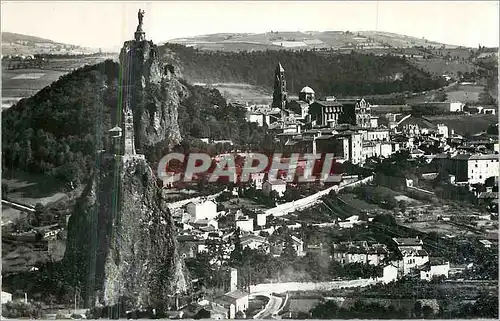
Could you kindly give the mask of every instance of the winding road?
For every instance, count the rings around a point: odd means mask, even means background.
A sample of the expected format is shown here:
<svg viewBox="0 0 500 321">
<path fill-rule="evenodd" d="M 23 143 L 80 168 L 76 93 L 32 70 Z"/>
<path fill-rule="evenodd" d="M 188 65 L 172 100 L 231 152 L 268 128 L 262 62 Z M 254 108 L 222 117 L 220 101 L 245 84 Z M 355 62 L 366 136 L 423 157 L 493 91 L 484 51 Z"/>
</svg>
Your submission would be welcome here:
<svg viewBox="0 0 500 321">
<path fill-rule="evenodd" d="M 270 318 L 273 314 L 277 313 L 281 306 L 283 302 L 283 299 L 279 297 L 273 296 L 271 294 L 267 293 L 252 293 L 251 297 L 252 296 L 258 296 L 258 295 L 267 297 L 269 300 L 264 309 L 262 310 L 253 317 L 255 319 L 265 319 Z"/>
</svg>

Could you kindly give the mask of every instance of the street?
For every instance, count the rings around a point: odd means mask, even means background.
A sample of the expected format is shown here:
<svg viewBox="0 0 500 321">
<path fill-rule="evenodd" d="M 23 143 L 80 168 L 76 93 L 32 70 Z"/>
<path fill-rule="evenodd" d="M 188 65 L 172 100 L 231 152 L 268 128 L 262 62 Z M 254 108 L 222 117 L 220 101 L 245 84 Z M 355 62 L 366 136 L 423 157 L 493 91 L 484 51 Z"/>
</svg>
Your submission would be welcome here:
<svg viewBox="0 0 500 321">
<path fill-rule="evenodd" d="M 279 297 L 273 296 L 267 293 L 256 293 L 252 295 L 260 295 L 265 296 L 269 298 L 269 301 L 263 310 L 258 313 L 254 316 L 254 319 L 263 319 L 271 317 L 273 314 L 277 313 L 283 301 L 283 299 Z"/>
</svg>

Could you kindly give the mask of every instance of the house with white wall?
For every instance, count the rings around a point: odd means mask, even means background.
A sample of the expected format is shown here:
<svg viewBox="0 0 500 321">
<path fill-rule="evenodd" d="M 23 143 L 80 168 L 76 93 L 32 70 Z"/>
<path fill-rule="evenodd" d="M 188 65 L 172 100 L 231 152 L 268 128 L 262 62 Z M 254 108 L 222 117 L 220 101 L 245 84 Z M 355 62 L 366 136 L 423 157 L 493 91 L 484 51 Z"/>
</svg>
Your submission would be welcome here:
<svg viewBox="0 0 500 321">
<path fill-rule="evenodd" d="M 413 270 L 420 267 L 429 262 L 429 256 L 427 252 L 423 248 L 423 242 L 418 238 L 393 238 L 393 240 L 396 244 L 400 252 L 403 257 L 402 263 L 399 267 L 403 275 L 407 275 Z"/>
<path fill-rule="evenodd" d="M 278 179 L 277 180 L 264 182 L 262 188 L 264 195 L 269 196 L 272 191 L 276 191 L 280 198 L 281 197 L 283 196 L 286 190 L 287 186 L 285 181 Z"/>
<path fill-rule="evenodd" d="M 378 279 L 378 281 L 386 284 L 397 280 L 398 278 L 398 269 L 396 266 L 389 264 L 383 267 L 383 274 L 381 278 Z"/>
<path fill-rule="evenodd" d="M 291 237 L 293 244 L 293 246 L 297 254 L 297 256 L 303 256 L 305 255 L 304 248 L 304 242 L 300 239 L 297 237 L 292 235 Z"/>
<path fill-rule="evenodd" d="M 254 228 L 254 221 L 253 219 L 246 216 L 242 216 L 244 217 L 240 217 L 235 221 L 236 227 L 237 229 L 238 227 L 241 231 L 252 232 L 253 232 Z"/>
<path fill-rule="evenodd" d="M 190 215 L 192 223 L 197 221 L 205 219 L 209 220 L 217 217 L 217 206 L 214 202 L 209 200 L 209 201 L 190 202 L 186 206 L 186 212 Z"/>
<path fill-rule="evenodd" d="M 451 263 L 447 262 L 443 264 L 429 264 L 423 268 L 420 272 L 420 276 L 421 280 L 431 281 L 434 277 L 444 276 L 446 278 L 450 277 L 449 276 L 450 268 L 450 264 Z"/>
</svg>

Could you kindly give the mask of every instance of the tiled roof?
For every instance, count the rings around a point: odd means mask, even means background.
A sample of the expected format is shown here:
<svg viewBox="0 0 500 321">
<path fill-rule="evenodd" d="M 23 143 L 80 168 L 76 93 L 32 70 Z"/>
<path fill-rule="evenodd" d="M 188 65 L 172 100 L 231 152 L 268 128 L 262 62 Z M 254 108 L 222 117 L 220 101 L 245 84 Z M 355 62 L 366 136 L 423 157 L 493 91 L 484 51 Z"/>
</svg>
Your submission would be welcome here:
<svg viewBox="0 0 500 321">
<path fill-rule="evenodd" d="M 268 181 L 266 181 L 272 185 L 286 185 L 286 182 L 280 179 L 276 179 L 278 180 Z"/>
<path fill-rule="evenodd" d="M 499 159 L 499 155 L 497 154 L 478 154 L 470 156 L 469 160 L 492 160 Z"/>
<path fill-rule="evenodd" d="M 243 298 L 244 297 L 249 295 L 248 293 L 240 290 L 237 290 L 224 294 L 223 299 L 229 300 L 232 301 Z"/>
<path fill-rule="evenodd" d="M 416 246 L 423 245 L 423 241 L 418 238 L 393 238 L 393 241 L 399 246 Z"/>
<path fill-rule="evenodd" d="M 469 160 L 471 156 L 470 154 L 458 154 L 454 156 L 450 159 L 461 160 Z"/>
<path fill-rule="evenodd" d="M 342 104 L 336 101 L 316 101 L 311 105 L 318 104 L 325 107 L 341 107 L 342 105 Z"/>
</svg>

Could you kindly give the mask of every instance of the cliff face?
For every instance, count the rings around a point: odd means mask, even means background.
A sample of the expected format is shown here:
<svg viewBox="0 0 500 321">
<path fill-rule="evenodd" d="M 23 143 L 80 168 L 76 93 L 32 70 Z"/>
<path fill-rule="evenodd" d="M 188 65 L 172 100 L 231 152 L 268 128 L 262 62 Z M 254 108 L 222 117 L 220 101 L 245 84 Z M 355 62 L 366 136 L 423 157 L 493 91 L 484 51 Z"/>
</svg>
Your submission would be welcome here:
<svg viewBox="0 0 500 321">
<path fill-rule="evenodd" d="M 97 301 L 106 306 L 111 306 L 121 302 L 126 302 L 126 307 L 130 309 L 152 306 L 159 302 L 165 302 L 172 293 L 186 291 L 189 285 L 182 259 L 177 252 L 177 244 L 175 239 L 173 221 L 161 196 L 161 191 L 157 186 L 152 170 L 144 159 L 115 156 L 111 157 L 103 154 L 100 160 L 100 170 L 96 172 L 90 184 L 79 200 L 75 212 L 70 219 L 67 250 L 65 259 L 68 266 L 68 271 L 76 274 L 86 294 L 87 302 L 91 304 Z"/>
<path fill-rule="evenodd" d="M 71 279 L 76 281 L 90 306 L 97 302 L 106 306 L 121 304 L 128 310 L 157 306 L 167 301 L 172 294 L 188 290 L 189 284 L 182 258 L 178 254 L 173 221 L 163 200 L 152 169 L 142 155 L 136 155 L 130 151 L 128 155 L 115 155 L 109 148 L 97 154 L 95 169 L 85 191 L 81 194 L 69 223 L 67 247 L 64 263 Z M 156 47 L 151 41 L 130 41 L 125 43 L 120 56 L 120 72 L 117 83 L 118 91 L 117 104 L 119 108 L 111 114 L 115 124 L 128 128 L 123 120 L 124 114 L 131 108 L 133 116 L 133 137 L 137 152 L 167 139 L 170 146 L 178 144 L 181 138 L 177 121 L 177 109 L 187 90 L 178 81 L 172 66 L 161 64 Z M 130 141 L 125 133 L 125 144 Z"/>
<path fill-rule="evenodd" d="M 122 74 L 122 81 L 124 85 L 124 97 L 130 97 L 130 105 L 134 113 L 135 147 L 140 151 L 157 143 L 168 139 L 171 147 L 181 142 L 181 137 L 177 120 L 179 102 L 187 96 L 187 91 L 179 82 L 176 77 L 174 67 L 170 65 L 164 65 L 160 60 L 158 48 L 152 41 L 128 41 L 124 43 L 120 56 Z"/>
</svg>

